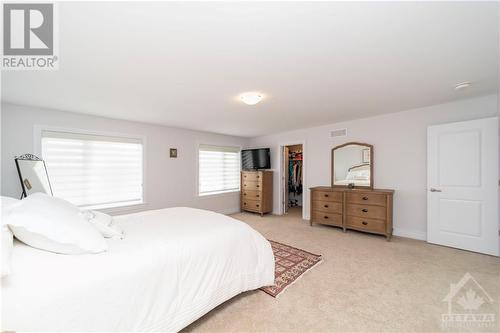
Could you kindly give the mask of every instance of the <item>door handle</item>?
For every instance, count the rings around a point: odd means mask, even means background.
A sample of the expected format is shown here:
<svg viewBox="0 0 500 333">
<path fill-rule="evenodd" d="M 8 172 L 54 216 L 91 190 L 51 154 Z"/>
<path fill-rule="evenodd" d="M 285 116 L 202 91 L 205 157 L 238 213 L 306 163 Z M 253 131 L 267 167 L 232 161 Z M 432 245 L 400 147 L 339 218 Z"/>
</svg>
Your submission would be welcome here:
<svg viewBox="0 0 500 333">
<path fill-rule="evenodd" d="M 430 188 L 430 192 L 442 192 L 442 190 L 434 188 Z"/>
</svg>

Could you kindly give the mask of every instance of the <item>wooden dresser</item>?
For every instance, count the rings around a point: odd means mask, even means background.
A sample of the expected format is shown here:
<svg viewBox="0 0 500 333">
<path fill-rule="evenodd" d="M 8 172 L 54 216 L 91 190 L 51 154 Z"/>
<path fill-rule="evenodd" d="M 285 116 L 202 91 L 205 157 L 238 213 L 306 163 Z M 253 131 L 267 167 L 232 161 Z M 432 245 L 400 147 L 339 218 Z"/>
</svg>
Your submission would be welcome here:
<svg viewBox="0 0 500 333">
<path fill-rule="evenodd" d="M 315 187 L 311 189 L 311 209 L 310 224 L 317 223 L 342 227 L 344 231 L 350 229 L 384 235 L 389 241 L 393 232 L 392 221 L 392 205 L 394 190 L 372 189 L 354 189 L 327 187 Z"/>
<path fill-rule="evenodd" d="M 262 215 L 266 213 L 272 212 L 273 200 L 273 171 L 241 171 L 241 210 L 259 213 Z"/>
</svg>

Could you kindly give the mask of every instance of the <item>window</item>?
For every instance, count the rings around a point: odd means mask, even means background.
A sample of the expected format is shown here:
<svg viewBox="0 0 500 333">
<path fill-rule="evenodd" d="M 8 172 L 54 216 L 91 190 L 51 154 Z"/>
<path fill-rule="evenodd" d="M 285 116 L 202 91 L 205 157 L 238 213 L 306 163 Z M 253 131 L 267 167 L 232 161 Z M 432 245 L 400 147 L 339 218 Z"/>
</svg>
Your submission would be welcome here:
<svg viewBox="0 0 500 333">
<path fill-rule="evenodd" d="M 97 209 L 131 205 L 143 203 L 143 147 L 142 140 L 136 139 L 51 131 L 43 130 L 41 134 L 41 140 L 42 156 L 46 163 L 54 196 L 60 197 L 80 207 Z"/>
<path fill-rule="evenodd" d="M 239 148 L 231 147 L 221 147 L 205 145 L 200 145 L 199 150 L 199 196 L 238 191 L 240 190 L 240 152 Z"/>
</svg>

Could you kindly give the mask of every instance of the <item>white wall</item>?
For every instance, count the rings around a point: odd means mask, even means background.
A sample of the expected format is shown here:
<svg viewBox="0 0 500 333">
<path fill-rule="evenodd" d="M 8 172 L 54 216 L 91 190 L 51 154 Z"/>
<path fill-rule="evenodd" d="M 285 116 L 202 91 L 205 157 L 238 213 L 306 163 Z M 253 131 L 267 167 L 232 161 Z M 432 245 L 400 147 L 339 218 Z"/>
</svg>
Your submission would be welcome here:
<svg viewBox="0 0 500 333">
<path fill-rule="evenodd" d="M 197 145 L 201 143 L 244 147 L 249 139 L 140 123 L 78 114 L 53 110 L 7 104 L 2 104 L 1 117 L 1 191 L 2 195 L 18 197 L 22 194 L 14 162 L 14 156 L 35 152 L 34 141 L 34 126 L 39 125 L 88 130 L 86 131 L 108 132 L 144 136 L 146 140 L 145 191 L 146 204 L 139 209 L 128 210 L 127 212 L 138 210 L 155 209 L 176 206 L 188 206 L 202 208 L 227 213 L 239 211 L 239 192 L 212 197 L 197 197 L 197 190 Z M 169 148 L 178 148 L 178 158 L 174 159 L 169 158 Z"/>
<path fill-rule="evenodd" d="M 274 213 L 278 213 L 280 201 L 279 181 L 280 145 L 304 142 L 305 188 L 331 184 L 331 150 L 334 146 L 351 141 L 374 144 L 374 184 L 376 188 L 396 189 L 394 200 L 394 233 L 398 235 L 421 239 L 425 239 L 426 231 L 426 132 L 429 125 L 480 118 L 499 115 L 498 100 L 497 94 L 477 98 L 369 118 L 286 132 L 251 139 L 250 146 L 257 147 L 271 147 L 272 165 L 275 171 L 274 184 Z M 329 138 L 330 131 L 340 128 L 348 128 L 348 136 L 340 138 Z M 305 190 L 304 217 L 309 219 L 309 191 Z"/>
</svg>

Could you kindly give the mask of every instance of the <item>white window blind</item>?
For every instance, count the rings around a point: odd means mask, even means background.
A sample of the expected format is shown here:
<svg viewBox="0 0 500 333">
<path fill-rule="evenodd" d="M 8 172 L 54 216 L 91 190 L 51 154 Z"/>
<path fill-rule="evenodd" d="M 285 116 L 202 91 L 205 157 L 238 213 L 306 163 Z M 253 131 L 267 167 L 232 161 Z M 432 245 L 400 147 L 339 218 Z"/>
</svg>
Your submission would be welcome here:
<svg viewBox="0 0 500 333">
<path fill-rule="evenodd" d="M 54 196 L 67 200 L 80 207 L 93 208 L 107 208 L 143 203 L 143 143 L 139 139 L 50 131 L 42 131 L 41 147 L 43 159 L 45 160 Z"/>
<path fill-rule="evenodd" d="M 240 191 L 240 152 L 239 148 L 233 147 L 223 147 L 204 145 L 200 145 L 199 150 L 199 195 L 207 195 L 227 192 Z"/>
</svg>

